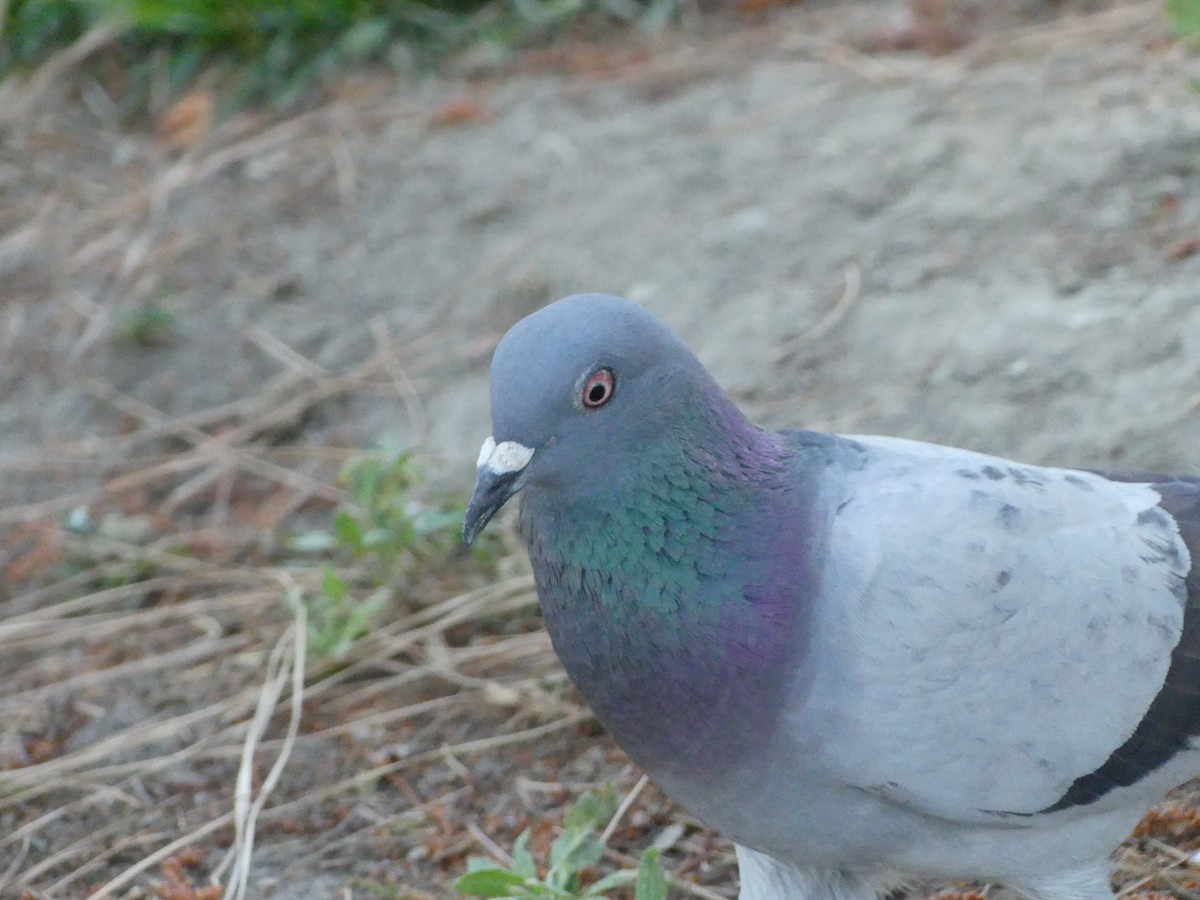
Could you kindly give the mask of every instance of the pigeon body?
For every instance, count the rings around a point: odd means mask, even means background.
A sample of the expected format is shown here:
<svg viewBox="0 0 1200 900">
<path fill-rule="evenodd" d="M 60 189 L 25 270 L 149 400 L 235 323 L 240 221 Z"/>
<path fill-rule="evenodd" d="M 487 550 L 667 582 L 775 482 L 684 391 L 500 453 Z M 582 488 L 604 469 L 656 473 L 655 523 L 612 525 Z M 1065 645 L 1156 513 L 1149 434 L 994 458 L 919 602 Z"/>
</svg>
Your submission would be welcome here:
<svg viewBox="0 0 1200 900">
<path fill-rule="evenodd" d="M 971 452 L 899 439 L 762 430 L 749 423 L 680 340 L 637 305 L 612 297 L 580 294 L 524 318 L 500 341 L 492 367 L 493 435 L 485 444 L 463 534 L 469 541 L 514 492 L 523 492 L 520 527 L 529 551 L 546 626 L 565 668 L 616 741 L 677 801 L 738 844 L 743 900 L 868 900 L 912 876 L 1000 881 L 1047 900 L 1108 897 L 1107 857 L 1163 792 L 1200 771 L 1191 736 L 1200 730 L 1200 577 L 1191 560 L 1200 553 L 1200 481 L 1034 467 Z"/>
</svg>

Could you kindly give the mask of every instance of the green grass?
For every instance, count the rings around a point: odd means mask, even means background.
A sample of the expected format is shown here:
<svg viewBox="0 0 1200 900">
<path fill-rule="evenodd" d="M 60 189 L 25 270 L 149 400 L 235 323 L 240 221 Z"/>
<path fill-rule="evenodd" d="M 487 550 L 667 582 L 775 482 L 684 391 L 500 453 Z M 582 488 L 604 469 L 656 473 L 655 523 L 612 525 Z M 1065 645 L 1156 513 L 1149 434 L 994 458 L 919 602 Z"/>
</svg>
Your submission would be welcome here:
<svg viewBox="0 0 1200 900">
<path fill-rule="evenodd" d="M 92 58 L 88 65 L 126 118 L 154 111 L 150 105 L 181 94 L 194 85 L 202 72 L 210 75 L 203 83 L 217 95 L 219 112 L 226 113 L 250 103 L 266 103 L 283 111 L 313 97 L 339 73 L 367 64 L 402 69 L 433 66 L 447 55 L 471 46 L 487 46 L 486 59 L 501 59 L 515 48 L 569 27 L 588 17 L 656 29 L 676 18 L 687 0 L 326 0 L 8 0 L 0 3 L 0 78 L 29 72 L 99 25 L 117 24 L 121 37 Z M 1200 0 L 1164 0 L 1173 33 L 1186 40 L 1200 43 Z"/>
<path fill-rule="evenodd" d="M 1176 36 L 1194 42 L 1200 41 L 1200 0 L 1166 0 L 1166 10 L 1173 31 Z"/>
<path fill-rule="evenodd" d="M 174 96 L 192 85 L 200 72 L 216 72 L 222 110 L 262 100 L 282 109 L 293 106 L 337 73 L 368 63 L 404 67 L 431 65 L 456 50 L 484 42 L 500 53 L 572 23 L 587 13 L 649 26 L 665 22 L 676 14 L 683 0 L 296 0 L 8 0 L 0 40 L 0 77 L 30 71 L 98 25 L 117 23 L 122 37 L 90 63 L 104 86 L 113 94 L 119 109 L 128 114 L 146 112 L 151 96 Z"/>
</svg>

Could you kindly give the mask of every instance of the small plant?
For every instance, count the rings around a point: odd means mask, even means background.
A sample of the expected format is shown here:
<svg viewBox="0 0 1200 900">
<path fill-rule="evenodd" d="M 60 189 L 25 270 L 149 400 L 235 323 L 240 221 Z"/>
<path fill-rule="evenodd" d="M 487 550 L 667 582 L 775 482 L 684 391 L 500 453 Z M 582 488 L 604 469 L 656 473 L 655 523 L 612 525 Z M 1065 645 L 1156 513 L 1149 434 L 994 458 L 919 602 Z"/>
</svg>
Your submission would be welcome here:
<svg viewBox="0 0 1200 900">
<path fill-rule="evenodd" d="M 333 517 L 333 535 L 338 547 L 348 552 L 355 563 L 365 563 L 376 585 L 393 584 L 398 576 L 422 563 L 442 558 L 456 545 L 455 539 L 465 510 L 458 506 L 431 507 L 421 504 L 413 495 L 413 489 L 423 481 L 410 453 L 405 452 L 390 458 L 366 457 L 350 461 L 342 470 L 338 480 L 349 493 L 350 503 Z"/>
<path fill-rule="evenodd" d="M 345 565 L 325 564 L 321 591 L 309 600 L 309 651 L 317 657 L 343 657 L 357 639 L 365 635 L 396 591 L 411 583 L 416 576 L 446 562 L 461 546 L 458 534 L 465 507 L 452 503 L 434 506 L 419 502 L 414 493 L 423 480 L 409 452 L 356 458 L 345 465 L 337 480 L 347 490 L 348 502 L 333 515 L 330 531 L 317 531 L 297 536 L 289 546 L 302 553 L 331 553 Z M 484 561 L 492 551 L 487 547 L 471 556 Z"/>
<path fill-rule="evenodd" d="M 538 875 L 538 867 L 529 848 L 530 832 L 527 828 L 514 843 L 511 864 L 506 867 L 489 858 L 473 858 L 468 861 L 468 872 L 457 880 L 455 888 L 462 893 L 474 897 L 503 898 L 553 898 L 557 900 L 581 900 L 585 898 L 607 898 L 613 890 L 634 886 L 634 900 L 667 900 L 667 880 L 658 862 L 658 850 L 651 848 L 644 853 L 637 870 L 627 869 L 610 873 L 586 885 L 582 876 L 600 862 L 604 852 L 604 845 L 597 833 L 614 815 L 619 805 L 615 789 L 608 787 L 587 793 L 578 799 L 565 816 L 563 832 L 553 843 L 544 877 Z"/>
<path fill-rule="evenodd" d="M 165 345 L 174 339 L 178 332 L 178 317 L 176 313 L 157 301 L 150 301 L 133 310 L 126 312 L 119 317 L 119 337 L 123 342 L 142 347 L 152 347 Z"/>
<path fill-rule="evenodd" d="M 322 592 L 308 601 L 308 652 L 316 658 L 343 658 L 356 640 L 366 634 L 372 624 L 385 607 L 388 598 L 385 590 L 377 590 L 364 599 L 357 598 L 351 593 L 350 586 L 331 565 L 323 567 Z"/>
</svg>

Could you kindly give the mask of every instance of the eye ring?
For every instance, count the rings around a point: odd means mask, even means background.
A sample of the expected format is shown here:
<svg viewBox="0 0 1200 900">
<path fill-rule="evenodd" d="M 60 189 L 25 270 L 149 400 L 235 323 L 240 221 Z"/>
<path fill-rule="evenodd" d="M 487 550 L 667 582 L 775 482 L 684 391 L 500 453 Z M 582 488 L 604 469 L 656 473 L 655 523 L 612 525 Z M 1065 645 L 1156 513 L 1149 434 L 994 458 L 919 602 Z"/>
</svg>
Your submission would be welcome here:
<svg viewBox="0 0 1200 900">
<path fill-rule="evenodd" d="M 615 379 L 611 369 L 601 368 L 592 373 L 584 382 L 580 396 L 580 401 L 585 409 L 596 409 L 608 403 L 615 391 Z"/>
</svg>

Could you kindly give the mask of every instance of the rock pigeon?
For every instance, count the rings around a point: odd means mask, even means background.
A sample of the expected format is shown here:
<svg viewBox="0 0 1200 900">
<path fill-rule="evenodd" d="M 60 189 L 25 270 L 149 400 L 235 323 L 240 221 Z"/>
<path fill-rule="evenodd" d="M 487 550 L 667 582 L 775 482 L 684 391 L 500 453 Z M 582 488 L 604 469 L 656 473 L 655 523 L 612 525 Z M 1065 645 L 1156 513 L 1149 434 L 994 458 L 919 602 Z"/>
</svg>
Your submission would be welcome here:
<svg viewBox="0 0 1200 900">
<path fill-rule="evenodd" d="M 531 560 L 541 609 L 556 652 L 604 727 L 666 793 L 737 844 L 742 900 L 871 900 L 913 877 L 997 881 L 1044 900 L 1110 898 L 1108 858 L 1153 801 L 1200 770 L 1200 565 L 1200 479 L 1045 468 L 943 446 L 894 438 L 764 430 L 750 423 L 678 337 L 641 307 L 616 297 L 580 294 L 559 301 L 518 322 L 498 344 L 491 370 L 492 435 L 484 443 L 463 533 L 468 544 L 512 495 L 522 492 L 519 526 Z"/>
</svg>

